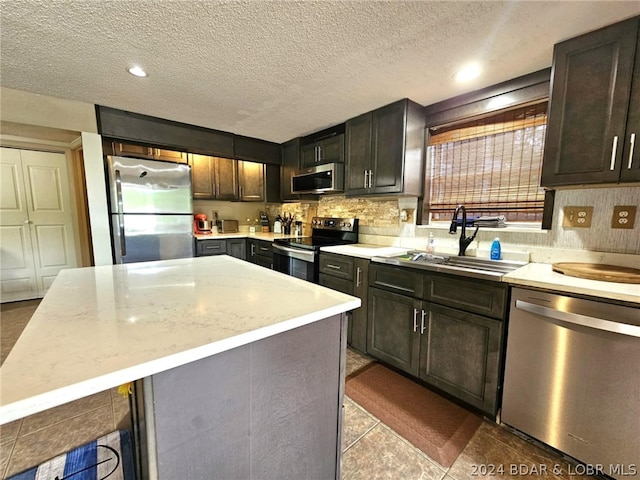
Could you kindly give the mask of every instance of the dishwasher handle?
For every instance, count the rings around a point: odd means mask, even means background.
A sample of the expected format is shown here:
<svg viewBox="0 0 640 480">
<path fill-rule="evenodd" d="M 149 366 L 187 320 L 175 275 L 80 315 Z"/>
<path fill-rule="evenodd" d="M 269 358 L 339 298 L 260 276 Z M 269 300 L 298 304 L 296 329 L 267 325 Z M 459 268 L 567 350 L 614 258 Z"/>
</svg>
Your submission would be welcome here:
<svg viewBox="0 0 640 480">
<path fill-rule="evenodd" d="M 572 324 L 580 325 L 585 327 L 626 335 L 640 338 L 640 326 L 631 325 L 602 319 L 584 315 L 570 312 L 566 312 L 535 304 L 520 300 L 516 300 L 515 304 L 515 308 L 535 314 Z"/>
</svg>

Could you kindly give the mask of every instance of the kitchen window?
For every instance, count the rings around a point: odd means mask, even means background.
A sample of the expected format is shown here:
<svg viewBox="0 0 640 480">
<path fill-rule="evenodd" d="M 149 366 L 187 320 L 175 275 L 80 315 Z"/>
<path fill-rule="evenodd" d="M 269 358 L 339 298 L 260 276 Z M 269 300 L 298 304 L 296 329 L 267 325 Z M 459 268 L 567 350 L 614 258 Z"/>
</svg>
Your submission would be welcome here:
<svg viewBox="0 0 640 480">
<path fill-rule="evenodd" d="M 484 216 L 504 215 L 507 222 L 534 222 L 538 224 L 542 221 L 545 193 L 539 185 L 545 137 L 548 101 L 497 112 L 479 119 L 458 122 L 446 126 L 430 128 L 427 150 L 427 169 L 425 181 L 425 199 L 424 212 L 431 221 L 449 221 L 457 205 L 464 204 L 469 215 Z"/>
</svg>

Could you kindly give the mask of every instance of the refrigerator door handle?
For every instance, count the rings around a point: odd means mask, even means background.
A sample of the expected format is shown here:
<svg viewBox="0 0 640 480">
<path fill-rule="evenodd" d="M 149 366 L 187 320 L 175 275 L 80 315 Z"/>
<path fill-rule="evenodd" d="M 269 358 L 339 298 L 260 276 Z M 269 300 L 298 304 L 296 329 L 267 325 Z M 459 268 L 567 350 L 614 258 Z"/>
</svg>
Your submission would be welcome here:
<svg viewBox="0 0 640 480">
<path fill-rule="evenodd" d="M 120 233 L 120 239 L 121 255 L 122 257 L 126 256 L 126 247 L 125 230 L 123 208 L 123 204 L 121 178 L 120 170 L 116 169 L 115 171 L 115 175 L 116 193 L 117 201 L 118 217 Z"/>
</svg>

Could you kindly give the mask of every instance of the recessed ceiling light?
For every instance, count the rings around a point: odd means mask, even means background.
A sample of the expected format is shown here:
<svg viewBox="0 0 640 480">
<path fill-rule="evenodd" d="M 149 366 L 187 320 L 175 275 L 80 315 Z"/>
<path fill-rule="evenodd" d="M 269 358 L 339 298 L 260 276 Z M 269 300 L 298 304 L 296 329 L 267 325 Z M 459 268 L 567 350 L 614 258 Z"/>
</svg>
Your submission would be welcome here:
<svg viewBox="0 0 640 480">
<path fill-rule="evenodd" d="M 480 75 L 482 70 L 478 64 L 469 64 L 457 72 L 455 76 L 456 81 L 461 82 L 466 82 L 472 80 L 476 78 Z"/>
<path fill-rule="evenodd" d="M 127 71 L 131 74 L 138 77 L 147 77 L 147 73 L 140 67 L 138 66 L 134 66 L 127 69 Z"/>
</svg>

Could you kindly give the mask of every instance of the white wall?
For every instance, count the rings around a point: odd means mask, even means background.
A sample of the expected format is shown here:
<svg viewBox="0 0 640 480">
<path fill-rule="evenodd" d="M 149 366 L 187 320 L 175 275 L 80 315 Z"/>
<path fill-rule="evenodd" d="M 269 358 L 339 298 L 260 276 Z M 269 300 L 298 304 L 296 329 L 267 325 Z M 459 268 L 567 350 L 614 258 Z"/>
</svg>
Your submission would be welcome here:
<svg viewBox="0 0 640 480">
<path fill-rule="evenodd" d="M 95 266 L 113 264 L 111 248 L 111 237 L 109 225 L 109 217 L 106 190 L 106 181 L 103 163 L 103 153 L 101 136 L 93 133 L 83 132 L 82 139 L 87 200 L 88 204 L 94 262 Z"/>
<path fill-rule="evenodd" d="M 98 133 L 95 109 L 95 105 L 82 102 L 56 98 L 7 88 L 0 86 L 0 113 L 2 121 L 82 132 Z"/>
<path fill-rule="evenodd" d="M 50 136 L 52 128 L 64 132 L 63 138 L 75 132 L 82 141 L 87 187 L 87 192 L 94 261 L 95 265 L 112 264 L 108 214 L 101 139 L 97 132 L 97 122 L 94 104 L 62 99 L 6 88 L 0 86 L 0 119 L 3 123 L 8 122 L 13 128 L 17 125 L 36 127 L 22 130 L 34 134 L 34 142 L 38 140 L 39 127 Z"/>
</svg>

